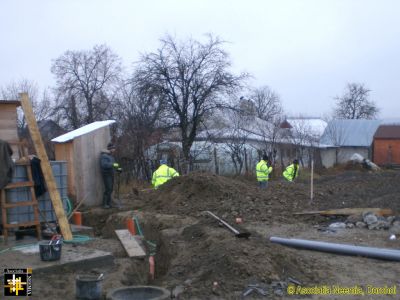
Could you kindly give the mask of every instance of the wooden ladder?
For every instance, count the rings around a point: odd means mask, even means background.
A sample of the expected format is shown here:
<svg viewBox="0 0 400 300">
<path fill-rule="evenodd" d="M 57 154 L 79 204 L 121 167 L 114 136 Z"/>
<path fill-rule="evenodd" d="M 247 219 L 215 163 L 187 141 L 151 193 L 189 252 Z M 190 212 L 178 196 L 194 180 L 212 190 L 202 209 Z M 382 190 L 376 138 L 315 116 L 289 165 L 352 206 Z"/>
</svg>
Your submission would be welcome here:
<svg viewBox="0 0 400 300">
<path fill-rule="evenodd" d="M 8 230 L 12 228 L 34 226 L 36 227 L 38 241 L 41 237 L 41 228 L 40 224 L 38 206 L 38 202 L 35 195 L 34 186 L 30 161 L 22 162 L 17 162 L 16 165 L 25 166 L 27 171 L 28 181 L 21 182 L 9 183 L 7 186 L 0 190 L 0 201 L 1 203 L 2 215 L 3 233 L 5 242 L 7 242 L 8 234 Z M 25 222 L 13 224 L 8 224 L 7 219 L 7 209 L 11 208 L 20 207 L 25 206 L 33 206 L 34 220 L 32 221 Z M 17 199 L 13 203 L 9 203 L 6 195 L 6 190 L 19 189 L 20 188 L 29 187 L 30 191 L 31 201 L 20 201 L 19 203 Z"/>
</svg>

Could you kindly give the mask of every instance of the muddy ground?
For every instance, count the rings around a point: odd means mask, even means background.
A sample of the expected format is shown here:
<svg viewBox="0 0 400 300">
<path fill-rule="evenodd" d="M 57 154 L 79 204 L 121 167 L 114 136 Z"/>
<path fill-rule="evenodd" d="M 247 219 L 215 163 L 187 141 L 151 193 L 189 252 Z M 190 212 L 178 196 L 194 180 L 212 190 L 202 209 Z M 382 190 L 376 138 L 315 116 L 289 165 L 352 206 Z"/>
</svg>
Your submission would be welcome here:
<svg viewBox="0 0 400 300">
<path fill-rule="evenodd" d="M 288 183 L 278 180 L 272 180 L 266 190 L 259 190 L 254 179 L 246 177 L 230 178 L 202 173 L 194 173 L 174 179 L 155 191 L 141 191 L 135 188 L 132 193 L 123 196 L 124 209 L 105 210 L 98 208 L 85 210 L 83 215 L 84 225 L 93 226 L 97 238 L 83 246 L 112 252 L 115 257 L 115 265 L 86 270 L 61 270 L 55 273 L 42 275 L 34 280 L 35 299 L 75 299 L 74 280 L 76 274 L 86 272 L 104 272 L 103 294 L 113 288 L 131 285 L 146 284 L 158 285 L 168 289 L 180 299 L 362 299 L 396 299 L 400 297 L 400 262 L 382 261 L 368 258 L 344 256 L 289 248 L 268 242 L 270 236 L 290 237 L 398 249 L 400 248 L 400 238 L 390 242 L 388 230 L 370 230 L 363 228 L 342 229 L 335 232 L 319 230 L 332 222 L 343 220 L 343 217 L 299 216 L 292 214 L 299 211 L 355 207 L 380 207 L 393 209 L 397 215 L 400 211 L 400 173 L 392 171 L 372 173 L 361 170 L 341 170 L 333 173 L 318 176 L 314 183 L 315 191 L 314 201 L 310 202 L 310 186 L 306 178 L 295 183 Z M 156 278 L 152 281 L 148 275 L 148 260 L 128 258 L 114 233 L 115 229 L 125 228 L 125 218 L 134 215 L 138 217 L 144 236 L 144 244 L 155 243 Z M 309 296 L 287 295 L 287 285 L 292 283 L 308 287 L 325 285 L 330 287 L 334 285 L 350 287 L 356 285 L 367 291 L 367 286 L 397 286 L 397 296 L 393 298 L 373 295 L 355 296 L 329 295 Z M 205 213 L 207 209 L 242 230 L 251 232 L 250 239 L 238 238 Z M 269 295 L 263 296 L 253 293 L 246 297 L 241 296 L 249 284 L 259 284 Z M 241 217 L 244 223 L 239 226 L 234 223 L 236 217 Z M 49 281 L 56 289 L 48 288 Z"/>
</svg>

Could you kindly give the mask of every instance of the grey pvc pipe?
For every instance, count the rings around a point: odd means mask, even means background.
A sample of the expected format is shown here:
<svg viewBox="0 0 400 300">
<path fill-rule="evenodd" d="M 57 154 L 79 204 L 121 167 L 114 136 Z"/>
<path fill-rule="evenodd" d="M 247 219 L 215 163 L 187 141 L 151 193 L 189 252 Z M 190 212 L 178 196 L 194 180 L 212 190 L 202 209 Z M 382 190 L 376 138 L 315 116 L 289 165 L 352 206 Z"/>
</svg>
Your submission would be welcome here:
<svg viewBox="0 0 400 300">
<path fill-rule="evenodd" d="M 291 239 L 276 237 L 271 237 L 270 240 L 272 243 L 276 243 L 281 244 L 287 246 L 306 249 L 340 254 L 362 256 L 386 260 L 400 261 L 400 252 L 399 250 L 361 246 L 323 242 L 299 239 Z"/>
</svg>

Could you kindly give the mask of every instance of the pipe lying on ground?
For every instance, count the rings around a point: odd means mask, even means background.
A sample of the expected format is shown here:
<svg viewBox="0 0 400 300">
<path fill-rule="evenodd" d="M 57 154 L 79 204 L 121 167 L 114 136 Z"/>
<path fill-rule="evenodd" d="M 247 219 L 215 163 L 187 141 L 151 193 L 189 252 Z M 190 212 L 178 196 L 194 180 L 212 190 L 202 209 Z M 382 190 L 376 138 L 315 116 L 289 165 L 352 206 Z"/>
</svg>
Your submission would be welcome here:
<svg viewBox="0 0 400 300">
<path fill-rule="evenodd" d="M 271 237 L 270 240 L 271 242 L 293 247 L 306 249 L 340 254 L 362 256 L 386 260 L 400 261 L 400 251 L 392 249 L 378 248 L 351 245 L 347 244 L 341 244 L 324 242 L 307 240 L 297 239 L 291 239 L 276 237 Z"/>
</svg>

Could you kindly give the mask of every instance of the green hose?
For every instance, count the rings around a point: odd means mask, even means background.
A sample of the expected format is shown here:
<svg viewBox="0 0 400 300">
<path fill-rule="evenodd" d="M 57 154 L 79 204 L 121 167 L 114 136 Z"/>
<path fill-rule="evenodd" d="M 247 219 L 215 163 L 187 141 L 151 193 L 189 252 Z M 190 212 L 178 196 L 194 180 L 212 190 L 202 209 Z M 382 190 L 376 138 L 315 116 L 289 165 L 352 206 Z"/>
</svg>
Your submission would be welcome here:
<svg viewBox="0 0 400 300">
<path fill-rule="evenodd" d="M 142 237 L 143 237 L 143 233 L 140 226 L 139 221 L 137 217 L 138 216 L 134 216 L 134 220 L 136 224 L 136 226 L 138 230 L 139 235 Z"/>
<path fill-rule="evenodd" d="M 78 243 L 85 243 L 89 241 L 96 239 L 86 235 L 73 235 L 73 236 L 72 240 L 63 240 L 63 243 L 69 244 L 70 242 L 71 244 Z"/>
<path fill-rule="evenodd" d="M 147 244 L 149 250 L 149 254 L 150 256 L 154 256 L 156 253 L 157 246 L 156 243 L 157 242 L 146 240 L 145 241 Z M 142 230 L 138 219 L 137 216 L 134 216 L 134 220 L 139 234 L 141 237 L 144 237 L 143 232 Z"/>
<path fill-rule="evenodd" d="M 67 215 L 69 218 L 72 213 L 72 211 L 73 211 L 71 202 L 69 198 L 66 198 L 67 210 Z"/>
</svg>

